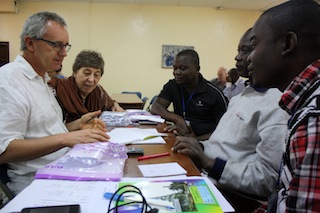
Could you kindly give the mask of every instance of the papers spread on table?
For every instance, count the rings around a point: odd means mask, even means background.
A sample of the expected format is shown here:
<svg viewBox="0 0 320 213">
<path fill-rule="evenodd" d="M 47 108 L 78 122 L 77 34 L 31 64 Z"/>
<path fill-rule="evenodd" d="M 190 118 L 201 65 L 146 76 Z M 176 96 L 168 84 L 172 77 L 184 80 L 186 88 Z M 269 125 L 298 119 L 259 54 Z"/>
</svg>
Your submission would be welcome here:
<svg viewBox="0 0 320 213">
<path fill-rule="evenodd" d="M 44 206 L 53 205 L 80 204 L 81 208 L 81 213 L 106 213 L 110 201 L 105 199 L 103 195 L 107 192 L 112 193 L 116 191 L 121 185 L 128 183 L 132 183 L 141 189 L 143 193 L 151 203 L 156 199 L 163 199 L 170 203 L 177 211 L 179 207 L 195 209 L 195 212 L 225 212 L 235 212 L 232 207 L 208 178 L 200 177 L 168 177 L 164 178 L 154 178 L 150 179 L 142 178 L 123 178 L 121 182 L 93 181 L 80 181 L 58 180 L 35 180 L 4 207 L 0 211 L 0 213 L 19 212 L 26 207 Z M 181 196 L 186 203 L 182 203 L 176 198 Z M 168 212 L 168 210 L 157 206 L 161 212 Z M 181 190 L 191 198 L 187 200 Z M 153 194 L 153 192 L 158 193 L 160 194 Z"/>
<path fill-rule="evenodd" d="M 187 171 L 177 163 L 176 162 L 172 162 L 173 163 L 150 164 L 140 165 L 138 165 L 138 166 L 140 170 L 144 177 L 158 177 L 165 176 L 182 175 L 187 174 Z"/>
<path fill-rule="evenodd" d="M 83 181 L 55 180 L 36 179 L 26 188 L 20 193 L 4 207 L 0 211 L 2 213 L 20 212 L 23 208 L 28 207 L 32 207 L 56 205 L 80 204 L 81 209 L 81 213 L 105 213 L 109 203 L 104 198 L 103 200 L 102 194 L 107 191 L 114 192 L 118 186 L 118 182 Z"/>
<path fill-rule="evenodd" d="M 152 128 L 148 128 L 144 129 L 140 128 L 126 128 L 122 127 L 124 128 L 116 128 L 109 132 L 107 133 L 110 137 L 110 142 L 118 143 L 123 144 L 164 144 L 165 142 L 162 136 L 167 136 L 167 134 L 165 133 L 159 133 L 156 129 Z"/>
</svg>

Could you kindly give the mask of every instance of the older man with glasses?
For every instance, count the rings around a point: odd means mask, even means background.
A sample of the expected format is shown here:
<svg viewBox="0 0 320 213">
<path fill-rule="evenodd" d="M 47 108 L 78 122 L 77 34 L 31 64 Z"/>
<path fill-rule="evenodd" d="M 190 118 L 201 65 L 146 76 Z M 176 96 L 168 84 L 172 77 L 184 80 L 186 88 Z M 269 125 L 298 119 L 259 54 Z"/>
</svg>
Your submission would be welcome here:
<svg viewBox="0 0 320 213">
<path fill-rule="evenodd" d="M 105 125 L 97 129 L 90 129 L 75 131 L 79 129 L 80 125 L 84 123 L 92 117 L 97 116 L 100 112 L 94 112 L 83 115 L 81 119 L 74 121 L 74 125 L 66 127 L 63 121 L 62 111 L 54 95 L 46 83 L 50 78 L 46 72 L 59 69 L 71 46 L 69 43 L 69 37 L 65 22 L 62 17 L 54 13 L 48 12 L 39 12 L 29 17 L 26 21 L 23 28 L 21 36 L 21 47 L 22 55 L 17 57 L 13 62 L 1 67 L 0 72 L 1 83 L 0 90 L 0 164 L 8 164 L 8 175 L 11 181 L 8 185 L 14 193 L 18 193 L 23 189 L 31 182 L 36 171 L 40 168 L 62 156 L 68 151 L 68 147 L 72 147 L 76 144 L 81 143 L 87 143 L 99 141 L 108 141 L 109 137 L 105 132 Z"/>
</svg>

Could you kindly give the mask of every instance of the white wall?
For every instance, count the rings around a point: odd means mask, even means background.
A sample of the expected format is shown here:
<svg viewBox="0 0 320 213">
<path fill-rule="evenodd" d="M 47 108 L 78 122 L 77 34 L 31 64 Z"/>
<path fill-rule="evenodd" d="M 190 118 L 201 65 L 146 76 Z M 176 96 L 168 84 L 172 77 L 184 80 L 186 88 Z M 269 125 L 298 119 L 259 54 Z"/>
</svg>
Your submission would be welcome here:
<svg viewBox="0 0 320 213">
<path fill-rule="evenodd" d="M 161 68 L 162 44 L 194 46 L 200 57 L 201 73 L 209 80 L 216 76 L 216 71 L 221 65 L 231 69 L 235 63 L 234 58 L 236 54 L 238 42 L 243 33 L 253 24 L 260 14 L 260 12 L 233 10 L 217 10 L 213 8 L 169 6 L 124 4 L 69 2 L 19 2 L 19 14 L 0 13 L 0 41 L 10 41 L 10 62 L 14 59 L 19 52 L 20 44 L 19 36 L 25 19 L 34 13 L 45 10 L 56 12 L 65 18 L 68 25 L 70 41 L 73 47 L 63 63 L 63 73 L 71 76 L 71 69 L 74 58 L 82 49 L 92 49 L 101 52 L 106 62 L 106 72 L 100 82 L 109 93 L 119 93 L 124 90 L 141 91 L 143 95 L 150 98 L 159 93 L 163 85 L 172 77 L 172 70 Z"/>
</svg>

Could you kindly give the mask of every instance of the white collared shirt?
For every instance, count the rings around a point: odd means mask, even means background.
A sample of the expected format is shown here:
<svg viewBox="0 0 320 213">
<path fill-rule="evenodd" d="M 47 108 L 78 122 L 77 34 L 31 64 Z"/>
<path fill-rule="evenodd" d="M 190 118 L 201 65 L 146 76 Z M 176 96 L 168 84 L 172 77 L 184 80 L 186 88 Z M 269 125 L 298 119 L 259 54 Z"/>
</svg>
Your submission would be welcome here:
<svg viewBox="0 0 320 213">
<path fill-rule="evenodd" d="M 28 62 L 21 56 L 17 56 L 14 62 L 5 65 L 0 68 L 0 77 L 1 81 L 0 86 L 0 153 L 3 153 L 7 148 L 10 142 L 16 139 L 31 139 L 40 138 L 61 133 L 69 132 L 63 122 L 62 111 L 56 99 L 47 84 L 49 78 L 46 73 L 44 78 L 40 77 Z M 22 185 L 28 185 L 37 169 L 42 167 L 65 154 L 68 148 L 64 148 L 55 152 L 30 161 L 15 163 L 10 163 L 11 170 L 8 173 L 11 179 L 14 191 L 17 192 L 23 188 Z M 20 186 L 14 186 L 16 182 L 20 182 Z"/>
</svg>

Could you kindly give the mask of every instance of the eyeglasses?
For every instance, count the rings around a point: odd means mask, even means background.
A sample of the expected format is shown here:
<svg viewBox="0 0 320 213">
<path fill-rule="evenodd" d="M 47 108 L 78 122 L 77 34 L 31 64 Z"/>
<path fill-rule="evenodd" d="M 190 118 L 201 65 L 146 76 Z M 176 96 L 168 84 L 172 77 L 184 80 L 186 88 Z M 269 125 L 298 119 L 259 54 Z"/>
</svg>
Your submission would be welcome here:
<svg viewBox="0 0 320 213">
<path fill-rule="evenodd" d="M 56 51 L 61 51 L 64 47 L 65 49 L 65 51 L 68 52 L 70 50 L 71 46 L 70 44 L 64 44 L 61 42 L 55 42 L 51 41 L 41 38 L 37 38 L 37 40 L 40 40 L 46 42 L 52 46 Z"/>
</svg>

